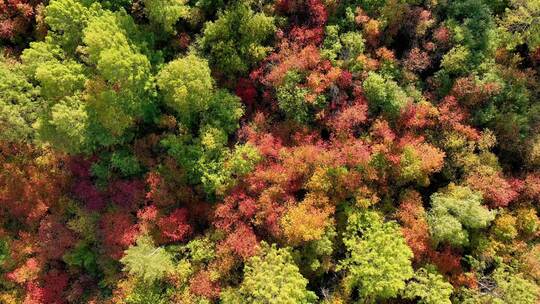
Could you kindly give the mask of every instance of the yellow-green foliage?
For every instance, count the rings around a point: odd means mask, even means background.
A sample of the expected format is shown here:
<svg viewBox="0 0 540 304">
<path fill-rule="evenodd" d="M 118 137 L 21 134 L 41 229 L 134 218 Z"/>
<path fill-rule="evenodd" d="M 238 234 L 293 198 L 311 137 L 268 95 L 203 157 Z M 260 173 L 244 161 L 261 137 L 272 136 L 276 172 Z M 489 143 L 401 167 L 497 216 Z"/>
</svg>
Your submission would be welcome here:
<svg viewBox="0 0 540 304">
<path fill-rule="evenodd" d="M 163 278 L 168 274 L 174 271 L 174 265 L 170 255 L 164 248 L 155 246 L 151 238 L 143 235 L 137 239 L 136 245 L 132 246 L 125 251 L 125 254 L 121 261 L 124 265 L 124 270 L 148 283 L 152 283 Z"/>
<path fill-rule="evenodd" d="M 407 245 L 396 222 L 384 222 L 380 215 L 372 211 L 352 211 L 348 214 L 346 233 L 344 241 L 347 251 L 347 257 L 341 261 L 338 269 L 345 271 L 344 284 L 345 288 L 349 293 L 357 289 L 362 299 L 367 303 L 373 303 L 385 299 L 394 298 L 405 289 L 407 280 L 413 277 L 413 271 L 411 261 L 413 255 L 411 250 Z"/>
<path fill-rule="evenodd" d="M 224 293 L 222 297 L 223 304 L 232 304 L 248 303 L 259 304 L 270 303 L 283 304 L 292 303 L 305 304 L 314 303 L 317 298 L 314 293 L 306 289 L 307 281 L 300 273 L 298 268 L 294 263 L 289 248 L 279 249 L 275 245 L 269 246 L 264 246 L 260 255 L 251 258 L 246 264 L 244 268 L 244 279 L 237 290 L 230 290 Z"/>
<path fill-rule="evenodd" d="M 428 214 L 428 222 L 432 238 L 435 244 L 442 243 L 448 243 L 455 246 L 466 246 L 469 242 L 469 230 L 481 229 L 487 227 L 494 218 L 494 212 L 490 211 L 482 205 L 482 195 L 466 187 L 450 184 L 447 189 L 436 193 L 431 196 L 431 208 Z"/>
</svg>

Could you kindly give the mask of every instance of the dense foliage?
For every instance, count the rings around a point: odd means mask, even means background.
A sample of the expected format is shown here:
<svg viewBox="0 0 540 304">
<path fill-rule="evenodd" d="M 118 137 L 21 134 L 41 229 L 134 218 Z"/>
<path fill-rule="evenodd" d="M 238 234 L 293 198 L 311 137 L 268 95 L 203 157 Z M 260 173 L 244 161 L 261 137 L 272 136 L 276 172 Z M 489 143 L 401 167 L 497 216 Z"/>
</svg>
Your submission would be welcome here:
<svg viewBox="0 0 540 304">
<path fill-rule="evenodd" d="M 118 304 L 307 303 L 538 304 L 540 293 L 540 0 L 97 0 L 0 0 L 0 303 L 46 304 L 89 303 Z"/>
</svg>

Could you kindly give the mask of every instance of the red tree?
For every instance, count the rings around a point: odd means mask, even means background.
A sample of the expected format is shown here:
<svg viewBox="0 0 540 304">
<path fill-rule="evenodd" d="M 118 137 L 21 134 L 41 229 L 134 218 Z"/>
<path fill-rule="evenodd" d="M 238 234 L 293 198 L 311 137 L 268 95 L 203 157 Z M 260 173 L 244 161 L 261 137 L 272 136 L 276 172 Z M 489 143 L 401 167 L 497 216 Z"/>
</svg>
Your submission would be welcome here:
<svg viewBox="0 0 540 304">
<path fill-rule="evenodd" d="M 184 208 L 178 208 L 168 215 L 159 219 L 157 224 L 159 228 L 162 235 L 166 240 L 175 242 L 184 240 L 192 231 L 191 227 L 188 222 L 188 211 Z"/>
</svg>

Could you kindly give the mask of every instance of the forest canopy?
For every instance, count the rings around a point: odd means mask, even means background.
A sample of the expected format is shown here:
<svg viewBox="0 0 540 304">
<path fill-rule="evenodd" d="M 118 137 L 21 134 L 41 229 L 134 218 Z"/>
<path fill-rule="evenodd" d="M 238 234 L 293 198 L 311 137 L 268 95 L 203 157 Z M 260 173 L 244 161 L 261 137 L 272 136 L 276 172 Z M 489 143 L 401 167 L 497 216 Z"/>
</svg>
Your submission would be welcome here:
<svg viewBox="0 0 540 304">
<path fill-rule="evenodd" d="M 540 293 L 540 0 L 8 0 L 0 0 L 0 304 L 170 304 L 299 304 L 392 303 L 447 304 L 538 304 Z"/>
</svg>

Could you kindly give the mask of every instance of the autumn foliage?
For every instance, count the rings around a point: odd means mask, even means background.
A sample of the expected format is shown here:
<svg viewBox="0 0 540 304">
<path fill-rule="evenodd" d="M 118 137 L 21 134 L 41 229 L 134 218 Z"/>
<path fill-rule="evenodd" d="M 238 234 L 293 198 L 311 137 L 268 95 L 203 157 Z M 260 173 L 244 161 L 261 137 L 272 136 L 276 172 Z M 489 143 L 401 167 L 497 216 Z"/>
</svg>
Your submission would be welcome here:
<svg viewBox="0 0 540 304">
<path fill-rule="evenodd" d="M 49 304 L 166 304 L 314 303 L 537 304 L 540 299 L 540 103 L 540 0 L 454 0 L 450 1 L 388 0 L 351 1 L 295 0 L 180 1 L 174 0 L 0 0 L 0 303 Z"/>
</svg>

